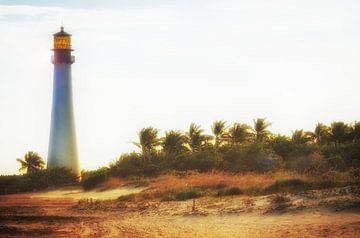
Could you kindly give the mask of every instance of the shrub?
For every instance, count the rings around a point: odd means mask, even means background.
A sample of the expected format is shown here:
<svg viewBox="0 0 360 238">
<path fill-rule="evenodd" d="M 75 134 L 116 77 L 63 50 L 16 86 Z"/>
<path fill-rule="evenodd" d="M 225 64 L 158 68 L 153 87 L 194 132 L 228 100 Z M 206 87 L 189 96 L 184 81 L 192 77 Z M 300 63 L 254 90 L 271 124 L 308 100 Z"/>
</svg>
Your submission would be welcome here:
<svg viewBox="0 0 360 238">
<path fill-rule="evenodd" d="M 321 147 L 321 151 L 325 158 L 332 158 L 332 157 L 336 159 L 336 157 L 341 158 L 341 162 L 340 160 L 334 160 L 333 167 L 339 167 L 339 165 L 337 165 L 336 161 L 340 162 L 342 167 L 341 169 L 344 170 L 347 168 L 356 167 L 354 168 L 359 168 L 360 166 L 360 142 L 358 141 L 356 142 L 352 142 L 336 144 L 334 143 L 325 145 Z"/>
<path fill-rule="evenodd" d="M 353 143 L 343 144 L 342 154 L 345 163 L 348 168 L 354 167 L 355 168 L 360 168 L 360 142 L 355 142 Z"/>
<path fill-rule="evenodd" d="M 25 189 L 21 186 L 20 185 L 22 179 L 23 181 L 23 176 L 17 175 L 10 175 L 8 176 L 0 176 L 0 194 L 7 194 L 19 192 L 24 190 Z"/>
<path fill-rule="evenodd" d="M 219 163 L 219 168 L 226 171 L 233 172 L 243 172 L 252 171 L 263 172 L 268 171 L 278 166 L 277 158 L 274 154 L 272 150 L 265 148 L 257 144 L 248 144 L 250 145 L 234 146 L 223 147 L 225 148 L 221 152 L 223 156 L 221 163 Z"/>
<path fill-rule="evenodd" d="M 121 202 L 123 202 L 134 201 L 135 197 L 135 195 L 133 194 L 128 194 L 130 195 L 126 195 L 118 197 L 118 198 L 117 200 Z"/>
<path fill-rule="evenodd" d="M 292 192 L 301 190 L 305 190 L 310 189 L 312 188 L 311 184 L 302 180 L 298 179 L 287 179 L 283 180 L 279 180 L 274 183 L 266 188 L 265 187 L 265 192 L 273 193 L 280 192 Z"/>
<path fill-rule="evenodd" d="M 208 149 L 207 150 L 203 150 L 198 152 L 196 152 L 190 157 L 189 161 L 190 167 L 189 169 L 194 170 L 196 170 L 200 172 L 206 172 L 216 168 L 220 159 L 220 156 L 213 151 Z"/>
<path fill-rule="evenodd" d="M 345 170 L 346 166 L 345 162 L 342 156 L 340 155 L 330 155 L 326 160 L 326 164 L 328 168 L 328 169 L 333 170 L 338 170 L 342 171 Z"/>
<path fill-rule="evenodd" d="M 273 149 L 277 155 L 281 156 L 282 158 L 286 160 L 287 159 L 289 154 L 292 152 L 294 144 L 292 142 L 288 137 L 279 135 L 271 139 L 270 144 Z"/>
<path fill-rule="evenodd" d="M 182 201 L 195 198 L 201 197 L 201 193 L 196 189 L 192 189 L 194 188 L 191 189 L 177 193 L 175 196 L 175 199 L 179 201 Z"/>
<path fill-rule="evenodd" d="M 273 197 L 272 202 L 275 204 L 281 204 L 289 202 L 290 200 L 288 197 L 280 195 L 277 195 Z"/>
<path fill-rule="evenodd" d="M 131 176 L 156 176 L 160 174 L 162 169 L 161 169 L 160 165 L 163 159 L 155 154 L 151 155 L 148 159 L 144 159 L 140 154 L 133 152 L 133 153 L 121 155 L 119 159 L 114 163 L 110 165 L 110 174 L 114 176 L 126 177 Z"/>
<path fill-rule="evenodd" d="M 133 152 L 134 153 L 120 155 L 120 158 L 109 166 L 111 175 L 116 176 L 125 177 L 131 175 L 140 175 L 142 171 L 141 172 L 142 163 L 143 165 L 143 160 L 140 155 L 140 154 Z"/>
<path fill-rule="evenodd" d="M 176 200 L 173 194 L 166 194 L 161 197 L 161 201 L 175 201 Z"/>
<path fill-rule="evenodd" d="M 230 188 L 225 188 L 218 191 L 217 196 L 229 196 L 242 194 L 242 190 L 241 192 L 240 188 L 236 187 L 228 187 Z"/>
<path fill-rule="evenodd" d="M 24 192 L 34 191 L 44 189 L 51 187 L 56 187 L 63 186 L 74 185 L 78 184 L 78 178 L 70 169 L 62 168 L 55 168 L 49 169 L 36 171 L 30 174 L 10 176 L 0 176 L 0 194 L 6 194 Z"/>
<path fill-rule="evenodd" d="M 277 195 L 272 198 L 271 202 L 274 206 L 269 209 L 268 212 L 283 212 L 284 210 L 292 205 L 290 202 L 290 199 L 288 197 L 281 195 Z"/>
<path fill-rule="evenodd" d="M 304 156 L 293 158 L 287 163 L 287 167 L 292 170 L 302 173 L 318 173 L 323 172 L 325 168 L 325 164 L 323 156 L 320 154 L 315 152 L 306 156 Z"/>
<path fill-rule="evenodd" d="M 355 184 L 359 183 L 359 179 L 360 177 L 356 178 L 357 169 L 353 169 L 346 172 L 342 172 L 334 170 L 329 171 L 318 177 L 314 180 L 314 185 L 315 187 L 320 189 L 336 187 Z"/>
<path fill-rule="evenodd" d="M 107 167 L 103 167 L 98 169 L 97 170 L 84 172 L 82 173 L 82 177 L 81 184 L 85 190 L 91 189 L 100 184 L 104 182 L 108 177 L 109 173 L 109 169 Z"/>
</svg>

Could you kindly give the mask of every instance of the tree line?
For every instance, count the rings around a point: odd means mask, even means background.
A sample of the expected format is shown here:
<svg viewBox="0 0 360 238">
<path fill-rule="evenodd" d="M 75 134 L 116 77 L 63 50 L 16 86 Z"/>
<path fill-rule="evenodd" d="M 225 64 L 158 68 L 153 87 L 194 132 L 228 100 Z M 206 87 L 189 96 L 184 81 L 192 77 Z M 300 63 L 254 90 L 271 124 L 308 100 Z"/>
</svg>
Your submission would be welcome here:
<svg viewBox="0 0 360 238">
<path fill-rule="evenodd" d="M 275 135 L 268 130 L 271 125 L 265 118 L 259 118 L 254 121 L 253 127 L 242 123 L 234 123 L 231 127 L 227 126 L 226 122 L 221 120 L 213 123 L 211 127 L 212 135 L 206 135 L 199 125 L 192 123 L 187 132 L 183 132 L 174 130 L 166 131 L 164 137 L 160 138 L 158 137 L 159 130 L 152 127 L 143 128 L 138 134 L 139 138 L 139 142 L 133 143 L 141 149 L 143 156 L 146 156 L 157 150 L 161 150 L 165 153 L 172 154 L 189 151 L 194 152 L 201 150 L 202 147 L 210 146 L 219 147 L 225 144 L 232 145 L 238 145 L 248 143 L 268 143 L 281 137 L 294 143 L 299 144 L 315 144 L 322 145 L 332 143 L 337 144 L 351 142 L 356 142 L 360 140 L 360 122 L 356 122 L 352 124 L 347 124 L 343 122 L 334 122 L 329 126 L 322 123 L 317 123 L 314 131 L 294 130 L 291 137 L 284 136 L 279 134 Z"/>
<path fill-rule="evenodd" d="M 140 148 L 140 152 L 123 153 L 113 162 L 107 166 L 91 171 L 82 171 L 81 182 L 85 188 L 89 188 L 104 181 L 111 176 L 125 177 L 132 176 L 153 176 L 172 171 L 182 172 L 191 171 L 205 172 L 214 170 L 218 170 L 233 173 L 250 172 L 262 172 L 280 170 L 292 170 L 300 173 L 317 174 L 323 174 L 333 171 L 351 171 L 360 177 L 360 122 L 350 123 L 334 122 L 329 125 L 321 123 L 316 124 L 314 131 L 294 130 L 290 136 L 274 134 L 269 130 L 271 123 L 264 118 L 254 119 L 252 126 L 242 123 L 234 123 L 230 126 L 223 120 L 215 121 L 211 126 L 211 135 L 206 134 L 200 126 L 192 123 L 187 131 L 172 130 L 166 131 L 164 136 L 160 138 L 158 129 L 151 127 L 142 128 L 138 133 L 138 140 L 135 145 Z M 44 170 L 45 162 L 36 152 L 28 152 L 23 159 L 17 159 L 21 166 L 20 171 L 26 171 L 28 176 L 24 177 L 19 176 L 2 178 L 5 184 L 15 184 L 11 189 L 7 187 L 6 191 L 21 191 L 27 188 L 37 188 L 39 181 L 45 180 L 51 183 L 40 183 L 50 185 L 76 183 L 76 176 L 72 175 L 70 170 L 63 168 L 48 170 Z"/>
<path fill-rule="evenodd" d="M 360 161 L 359 143 L 360 139 L 360 122 L 348 124 L 340 121 L 327 125 L 317 122 L 314 131 L 294 130 L 291 136 L 273 134 L 268 128 L 272 125 L 264 118 L 254 119 L 253 126 L 236 122 L 230 126 L 223 120 L 215 121 L 211 126 L 211 135 L 205 134 L 201 126 L 192 123 L 187 131 L 172 130 L 166 131 L 164 137 L 159 137 L 159 130 L 152 127 L 143 128 L 138 133 L 138 142 L 133 143 L 141 149 L 140 153 L 133 152 L 123 154 L 113 163 L 108 166 L 113 170 L 118 170 L 119 175 L 133 173 L 138 175 L 142 172 L 146 175 L 149 171 L 142 171 L 145 166 L 152 174 L 168 169 L 181 170 L 193 169 L 203 171 L 214 169 L 230 170 L 234 172 L 245 170 L 268 170 L 277 167 L 291 168 L 296 163 L 299 171 L 307 165 L 301 163 L 312 164 L 304 158 L 317 157 L 322 164 L 333 169 L 344 169 L 354 167 L 359 167 Z M 25 170 L 30 173 L 43 169 L 45 164 L 41 157 L 36 152 L 28 152 L 23 159 L 16 159 L 21 165 L 20 170 Z"/>
<path fill-rule="evenodd" d="M 182 171 L 195 170 L 202 172 L 212 170 L 221 170 L 231 172 L 241 172 L 248 171 L 261 172 L 278 169 L 296 170 L 298 172 L 319 173 L 330 170 L 346 170 L 360 167 L 360 121 L 350 124 L 338 121 L 327 125 L 320 123 L 316 124 L 314 131 L 294 130 L 291 136 L 273 134 L 269 129 L 272 124 L 264 118 L 254 119 L 253 126 L 242 123 L 235 123 L 229 126 L 224 120 L 215 121 L 211 126 L 211 135 L 205 134 L 203 129 L 198 125 L 192 123 L 187 131 L 172 130 L 166 131 L 164 137 L 159 137 L 159 130 L 152 127 L 143 128 L 138 133 L 138 141 L 133 143 L 140 148 L 141 152 L 126 153 L 122 155 L 108 167 L 110 174 L 118 176 L 143 175 L 156 175 L 165 171 L 174 170 Z"/>
</svg>

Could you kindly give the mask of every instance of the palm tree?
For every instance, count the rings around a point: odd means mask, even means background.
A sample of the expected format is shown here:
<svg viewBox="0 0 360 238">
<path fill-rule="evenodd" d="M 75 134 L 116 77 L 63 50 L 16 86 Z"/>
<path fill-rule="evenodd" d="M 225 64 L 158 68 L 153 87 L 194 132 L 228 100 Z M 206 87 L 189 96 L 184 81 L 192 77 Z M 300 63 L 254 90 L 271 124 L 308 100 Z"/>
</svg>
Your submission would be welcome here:
<svg viewBox="0 0 360 238">
<path fill-rule="evenodd" d="M 267 139 L 269 135 L 271 133 L 268 129 L 271 125 L 271 123 L 266 121 L 266 118 L 259 118 L 255 120 L 254 121 L 254 129 L 256 140 L 256 141 L 261 142 L 265 139 Z"/>
<path fill-rule="evenodd" d="M 216 147 L 220 146 L 222 142 L 226 139 L 227 133 L 227 129 L 226 122 L 222 120 L 217 120 L 219 121 L 215 121 L 211 127 L 212 133 L 214 134 L 215 138 L 215 145 Z"/>
<path fill-rule="evenodd" d="M 167 154 L 178 154 L 187 150 L 186 146 L 185 145 L 187 137 L 182 133 L 183 132 L 171 130 L 166 132 L 165 131 L 165 136 L 166 137 L 162 138 L 162 143 L 163 151 Z"/>
<path fill-rule="evenodd" d="M 234 123 L 234 124 L 229 130 L 229 139 L 232 144 L 239 144 L 251 139 L 252 139 L 253 134 L 251 132 L 251 128 L 249 125 L 238 123 Z"/>
<path fill-rule="evenodd" d="M 312 141 L 314 136 L 312 132 L 306 131 L 302 130 L 296 130 L 292 132 L 292 141 L 297 144 L 304 144 L 308 143 Z"/>
<path fill-rule="evenodd" d="M 322 144 L 326 143 L 329 138 L 330 134 L 329 127 L 321 123 L 317 123 L 314 132 L 314 136 L 317 144 Z"/>
<path fill-rule="evenodd" d="M 33 173 L 40 170 L 44 168 L 45 163 L 41 157 L 35 152 L 29 151 L 29 152 L 25 154 L 24 159 L 17 158 L 16 160 L 21 163 L 21 168 L 18 170 L 21 171 L 26 170 L 26 173 L 29 174 Z"/>
<path fill-rule="evenodd" d="M 139 147 L 142 151 L 143 156 L 147 157 L 150 153 L 154 151 L 157 145 L 158 146 L 160 143 L 160 141 L 158 137 L 158 129 L 152 127 L 148 127 L 140 130 L 140 131 L 138 134 L 139 138 L 139 142 L 134 142 L 135 145 Z"/>
<path fill-rule="evenodd" d="M 211 137 L 203 134 L 203 131 L 200 126 L 198 126 L 193 123 L 190 126 L 189 131 L 186 133 L 187 139 L 189 146 L 193 152 L 198 151 L 199 151 L 204 144 L 208 143 Z"/>
<path fill-rule="evenodd" d="M 343 122 L 339 121 L 337 122 L 333 122 L 331 125 L 331 135 L 332 139 L 336 144 L 339 143 L 344 142 L 348 139 L 349 139 L 351 132 L 351 128 L 346 124 Z"/>
<path fill-rule="evenodd" d="M 360 139 L 360 122 L 355 122 L 352 127 L 352 136 L 354 141 L 359 141 Z"/>
</svg>

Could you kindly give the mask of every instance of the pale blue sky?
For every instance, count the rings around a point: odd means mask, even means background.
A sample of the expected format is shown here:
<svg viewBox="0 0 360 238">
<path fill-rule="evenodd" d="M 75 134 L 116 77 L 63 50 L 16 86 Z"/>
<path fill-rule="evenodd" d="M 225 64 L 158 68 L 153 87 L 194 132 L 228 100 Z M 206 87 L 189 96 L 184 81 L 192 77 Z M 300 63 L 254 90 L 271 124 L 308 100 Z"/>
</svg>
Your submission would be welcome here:
<svg viewBox="0 0 360 238">
<path fill-rule="evenodd" d="M 73 66 L 75 112 L 81 168 L 90 169 L 107 164 L 123 152 L 137 150 L 130 142 L 136 140 L 138 130 L 147 126 L 158 127 L 162 133 L 169 129 L 186 130 L 191 122 L 200 123 L 208 133 L 211 122 L 221 118 L 231 123 L 237 121 L 251 124 L 254 118 L 267 117 L 273 124 L 271 130 L 276 133 L 290 134 L 292 130 L 299 128 L 311 130 L 318 121 L 326 123 L 336 120 L 351 122 L 359 119 L 360 93 L 360 1 L 337 0 L 311 0 L 293 1 L 289 0 L 207 1 L 35 1 L 0 1 L 0 66 L 0 158 L 2 163 L 0 173 L 16 173 L 19 167 L 14 158 L 21 157 L 29 150 L 38 151 L 46 160 L 49 137 L 53 66 L 50 62 L 52 43 L 52 35 L 63 21 L 66 30 L 73 34 L 73 45 L 76 62 Z"/>
</svg>

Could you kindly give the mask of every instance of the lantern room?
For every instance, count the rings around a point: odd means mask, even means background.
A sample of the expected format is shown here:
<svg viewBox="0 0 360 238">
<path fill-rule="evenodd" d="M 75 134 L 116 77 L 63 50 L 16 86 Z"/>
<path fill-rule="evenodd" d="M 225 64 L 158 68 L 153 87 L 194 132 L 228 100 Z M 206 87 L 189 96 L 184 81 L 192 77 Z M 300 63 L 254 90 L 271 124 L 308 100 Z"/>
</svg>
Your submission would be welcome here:
<svg viewBox="0 0 360 238">
<path fill-rule="evenodd" d="M 54 35 L 54 50 L 71 50 L 71 34 L 66 33 L 63 26 L 61 26 L 61 31 L 55 34 Z"/>
<path fill-rule="evenodd" d="M 75 59 L 74 56 L 71 55 L 71 51 L 73 51 L 71 48 L 71 34 L 66 33 L 63 26 L 61 26 L 60 31 L 60 32 L 54 34 L 54 49 L 53 47 L 54 54 L 51 58 L 51 62 L 55 64 L 60 64 L 64 63 L 66 64 L 70 64 L 74 63 Z"/>
</svg>

